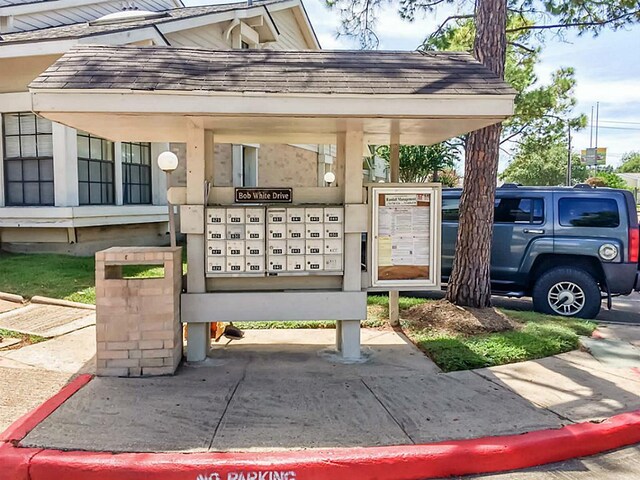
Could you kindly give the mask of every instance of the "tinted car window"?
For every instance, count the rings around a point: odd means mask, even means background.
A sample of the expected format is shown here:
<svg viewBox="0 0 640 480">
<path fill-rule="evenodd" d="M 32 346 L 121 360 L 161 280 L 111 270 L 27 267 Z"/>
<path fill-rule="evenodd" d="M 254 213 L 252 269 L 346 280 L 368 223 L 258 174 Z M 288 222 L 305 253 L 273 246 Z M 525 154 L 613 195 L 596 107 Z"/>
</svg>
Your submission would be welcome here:
<svg viewBox="0 0 640 480">
<path fill-rule="evenodd" d="M 442 203 L 442 221 L 458 221 L 459 217 L 459 208 L 460 198 L 443 198 Z"/>
<path fill-rule="evenodd" d="M 613 228 L 619 226 L 620 221 L 617 203 L 614 199 L 600 198 L 564 198 L 559 200 L 559 221 L 561 226 L 590 227 Z"/>
<path fill-rule="evenodd" d="M 507 197 L 495 199 L 494 220 L 495 223 L 503 223 L 534 224 L 543 222 L 543 199 L 535 198 L 528 198 Z"/>
</svg>

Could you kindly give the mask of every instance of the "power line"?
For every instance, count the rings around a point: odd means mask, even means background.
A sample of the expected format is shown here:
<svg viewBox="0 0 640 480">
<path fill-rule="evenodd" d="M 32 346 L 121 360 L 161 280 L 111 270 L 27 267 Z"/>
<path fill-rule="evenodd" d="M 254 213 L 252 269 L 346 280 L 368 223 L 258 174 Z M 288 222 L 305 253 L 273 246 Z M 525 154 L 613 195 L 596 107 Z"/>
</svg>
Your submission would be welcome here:
<svg viewBox="0 0 640 480">
<path fill-rule="evenodd" d="M 640 122 L 628 121 L 623 121 L 605 120 L 600 120 L 600 122 L 609 123 L 621 124 L 636 125 L 640 125 Z"/>
</svg>

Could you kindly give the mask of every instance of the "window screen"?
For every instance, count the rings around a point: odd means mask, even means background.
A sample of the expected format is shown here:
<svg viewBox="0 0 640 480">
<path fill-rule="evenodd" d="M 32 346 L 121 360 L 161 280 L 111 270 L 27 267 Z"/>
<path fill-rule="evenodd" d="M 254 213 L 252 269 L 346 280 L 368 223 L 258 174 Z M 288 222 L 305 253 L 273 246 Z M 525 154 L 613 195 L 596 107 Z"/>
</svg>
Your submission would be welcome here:
<svg viewBox="0 0 640 480">
<path fill-rule="evenodd" d="M 494 223 L 500 223 L 536 224 L 543 222 L 543 199 L 510 197 L 495 199 L 494 218 Z"/>
<path fill-rule="evenodd" d="M 150 143 L 140 143 L 132 142 L 130 143 L 122 143 L 122 160 L 123 182 L 123 200 L 124 204 L 151 204 L 151 148 Z"/>
<path fill-rule="evenodd" d="M 31 113 L 11 113 L 2 115 L 3 122 L 6 204 L 12 206 L 47 205 L 54 205 L 54 181 L 53 164 L 52 125 L 49 120 L 38 117 Z"/>
<path fill-rule="evenodd" d="M 607 198 L 563 198 L 559 200 L 559 223 L 563 226 L 586 227 L 613 228 L 618 227 L 620 223 L 619 213 L 617 203 L 615 199 Z"/>
<path fill-rule="evenodd" d="M 113 142 L 79 131 L 77 136 L 78 162 L 79 202 L 82 205 L 101 205 L 114 203 L 114 155 Z"/>
</svg>

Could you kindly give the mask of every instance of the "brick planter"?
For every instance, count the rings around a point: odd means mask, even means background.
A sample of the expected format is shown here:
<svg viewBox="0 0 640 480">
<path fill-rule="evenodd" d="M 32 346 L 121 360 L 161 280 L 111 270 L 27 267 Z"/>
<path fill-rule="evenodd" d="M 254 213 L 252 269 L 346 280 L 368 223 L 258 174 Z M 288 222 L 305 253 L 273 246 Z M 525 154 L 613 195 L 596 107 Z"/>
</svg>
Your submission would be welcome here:
<svg viewBox="0 0 640 480">
<path fill-rule="evenodd" d="M 96 253 L 96 298 L 97 376 L 130 376 L 168 375 L 174 373 L 182 357 L 183 349 L 180 316 L 180 304 L 182 263 L 180 247 L 114 247 Z M 164 267 L 164 278 L 123 278 L 122 269 L 124 265 L 155 265 Z"/>
</svg>

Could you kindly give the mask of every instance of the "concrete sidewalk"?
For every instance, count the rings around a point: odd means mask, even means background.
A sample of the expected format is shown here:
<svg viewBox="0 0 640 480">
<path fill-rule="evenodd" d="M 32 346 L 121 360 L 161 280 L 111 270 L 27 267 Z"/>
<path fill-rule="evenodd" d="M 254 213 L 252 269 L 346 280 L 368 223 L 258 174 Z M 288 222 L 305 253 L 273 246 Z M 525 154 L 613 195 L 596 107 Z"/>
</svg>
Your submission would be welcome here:
<svg viewBox="0 0 640 480">
<path fill-rule="evenodd" d="M 545 359 L 470 372 L 442 373 L 408 341 L 391 330 L 361 330 L 368 362 L 362 364 L 340 365 L 327 349 L 333 343 L 333 330 L 287 330 L 247 331 L 246 338 L 225 348 L 216 347 L 206 363 L 183 366 L 175 377 L 129 379 L 95 378 L 30 433 L 22 442 L 23 446 L 120 452 L 205 451 L 245 451 L 414 444 L 427 442 L 520 433 L 602 418 L 640 408 L 640 376 L 627 368 L 611 368 L 580 351 Z"/>
</svg>

